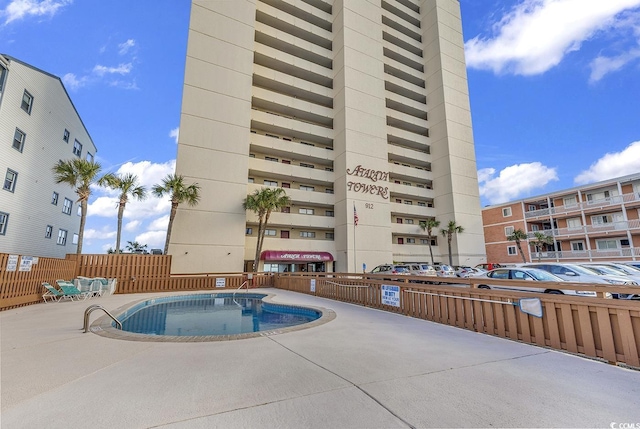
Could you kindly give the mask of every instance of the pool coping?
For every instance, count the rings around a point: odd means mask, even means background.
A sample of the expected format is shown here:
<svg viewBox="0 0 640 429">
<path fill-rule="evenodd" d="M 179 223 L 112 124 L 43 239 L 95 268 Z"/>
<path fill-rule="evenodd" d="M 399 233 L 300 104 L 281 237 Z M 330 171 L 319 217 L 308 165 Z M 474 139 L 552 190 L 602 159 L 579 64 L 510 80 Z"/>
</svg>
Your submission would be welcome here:
<svg viewBox="0 0 640 429">
<path fill-rule="evenodd" d="M 266 303 L 314 310 L 321 313 L 320 317 L 313 321 L 294 326 L 272 330 L 238 334 L 228 335 L 184 336 L 155 335 L 134 333 L 120 330 L 112 325 L 113 319 L 106 314 L 95 320 L 90 326 L 89 331 L 97 335 L 114 339 L 145 342 L 170 342 L 175 343 L 227 341 L 272 336 L 312 328 L 329 322 L 337 316 L 333 310 L 327 308 L 304 305 L 305 306 L 272 301 L 277 294 L 253 291 L 236 292 L 236 295 L 266 295 L 261 299 Z M 166 294 L 134 301 L 124 305 L 111 312 L 115 318 L 119 318 L 126 311 L 141 303 L 158 298 L 165 298 Z M 229 294 L 229 291 L 219 291 L 215 292 L 205 291 L 193 291 L 190 295 L 208 295 Z M 180 294 L 175 297 L 183 296 L 187 294 Z"/>
</svg>

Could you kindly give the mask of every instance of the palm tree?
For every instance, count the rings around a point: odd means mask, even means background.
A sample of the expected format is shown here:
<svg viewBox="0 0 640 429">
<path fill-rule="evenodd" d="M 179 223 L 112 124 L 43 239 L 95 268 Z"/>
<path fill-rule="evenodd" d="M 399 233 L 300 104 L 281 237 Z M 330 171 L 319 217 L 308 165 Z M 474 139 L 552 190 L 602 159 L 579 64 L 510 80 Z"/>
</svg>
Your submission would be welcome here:
<svg viewBox="0 0 640 429">
<path fill-rule="evenodd" d="M 428 236 L 428 242 L 432 265 L 434 265 L 434 260 L 431 243 L 432 231 L 440 226 L 440 221 L 438 221 L 434 218 L 431 218 L 426 221 L 420 222 L 420 227 L 422 230 L 427 232 Z"/>
<path fill-rule="evenodd" d="M 253 271 L 257 272 L 261 252 L 264 240 L 266 229 L 271 213 L 291 204 L 291 200 L 286 194 L 283 188 L 262 188 L 247 196 L 243 203 L 243 209 L 252 211 L 257 214 L 259 219 L 258 232 L 258 238 L 254 260 Z"/>
<path fill-rule="evenodd" d="M 102 186 L 106 186 L 112 189 L 120 192 L 118 204 L 118 215 L 117 232 L 116 247 L 115 254 L 120 253 L 121 234 L 123 213 L 130 196 L 140 201 L 144 200 L 146 197 L 146 189 L 138 184 L 138 177 L 130 173 L 123 175 L 119 175 L 108 173 L 99 180 L 98 184 Z"/>
<path fill-rule="evenodd" d="M 167 254 L 173 222 L 176 214 L 178 205 L 182 203 L 186 203 L 191 206 L 197 205 L 200 199 L 200 188 L 198 184 L 194 183 L 187 186 L 184 182 L 184 177 L 181 175 L 169 174 L 162 180 L 162 184 L 154 185 L 152 191 L 155 196 L 162 197 L 166 194 L 171 195 L 171 209 L 164 250 L 164 254 Z"/>
<path fill-rule="evenodd" d="M 72 187 L 78 196 L 78 201 L 81 207 L 81 216 L 78 237 L 77 254 L 81 254 L 83 241 L 84 230 L 86 221 L 88 201 L 91 193 L 91 185 L 95 183 L 102 167 L 96 162 L 78 158 L 74 158 L 66 161 L 59 160 L 52 170 L 54 175 L 54 179 L 57 184 L 65 183 Z"/>
<path fill-rule="evenodd" d="M 147 245 L 142 245 L 136 241 L 127 241 L 128 244 L 127 244 L 126 248 L 129 252 L 134 253 L 146 253 Z"/>
<path fill-rule="evenodd" d="M 517 229 L 512 232 L 507 238 L 510 241 L 515 241 L 518 249 L 522 257 L 523 263 L 527 262 L 524 254 L 522 250 L 521 243 L 522 240 L 526 240 L 528 237 L 526 233 L 522 230 L 521 229 Z"/>
<path fill-rule="evenodd" d="M 553 244 L 554 241 L 552 237 L 538 231 L 536 231 L 535 233 L 534 231 L 535 240 L 534 240 L 529 243 L 537 247 L 538 247 L 538 262 L 540 262 L 541 258 L 541 253 L 540 251 L 543 246 L 548 245 L 546 246 Z"/>
<path fill-rule="evenodd" d="M 447 229 L 441 229 L 441 233 L 445 238 L 447 236 L 449 261 L 449 265 L 452 266 L 452 249 L 451 245 L 453 234 L 460 233 L 464 233 L 464 228 L 456 224 L 457 223 L 453 220 L 447 224 Z"/>
</svg>

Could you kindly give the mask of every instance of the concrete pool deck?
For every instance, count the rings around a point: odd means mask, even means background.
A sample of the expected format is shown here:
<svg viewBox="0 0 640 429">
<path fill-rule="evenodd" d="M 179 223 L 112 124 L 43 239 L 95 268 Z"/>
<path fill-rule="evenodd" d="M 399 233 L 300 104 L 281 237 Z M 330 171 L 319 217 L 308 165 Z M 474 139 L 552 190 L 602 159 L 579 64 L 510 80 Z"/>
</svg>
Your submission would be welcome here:
<svg viewBox="0 0 640 429">
<path fill-rule="evenodd" d="M 240 340 L 188 343 L 125 341 L 82 332 L 83 312 L 90 304 L 100 304 L 110 311 L 139 299 L 167 294 L 114 295 L 85 301 L 41 304 L 0 312 L 0 384 L 1 404 L 0 425 L 3 429 L 22 428 L 362 428 L 491 427 L 616 427 L 640 427 L 640 371 L 631 370 L 550 350 L 391 313 L 277 289 L 259 289 L 275 295 L 274 302 L 321 307 L 333 310 L 337 318 L 320 326 L 281 334 Z M 92 322 L 100 316 L 94 312 Z"/>
</svg>

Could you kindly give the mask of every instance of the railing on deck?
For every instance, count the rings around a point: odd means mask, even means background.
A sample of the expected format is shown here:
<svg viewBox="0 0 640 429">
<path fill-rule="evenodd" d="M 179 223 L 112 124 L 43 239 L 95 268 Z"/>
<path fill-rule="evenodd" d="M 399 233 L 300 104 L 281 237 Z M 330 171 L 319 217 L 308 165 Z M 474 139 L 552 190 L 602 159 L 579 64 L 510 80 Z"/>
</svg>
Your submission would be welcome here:
<svg viewBox="0 0 640 429">
<path fill-rule="evenodd" d="M 422 281 L 425 277 L 403 276 L 400 282 L 382 280 L 389 275 L 332 274 L 316 273 L 304 275 L 282 274 L 276 276 L 275 287 L 389 311 L 483 333 L 574 353 L 581 355 L 640 368 L 640 301 L 633 301 L 563 295 L 536 294 L 497 290 L 477 289 L 478 279 L 435 279 L 444 283 L 439 285 L 412 283 L 410 281 Z M 573 283 L 564 283 L 560 286 L 552 283 L 535 282 L 540 286 L 554 289 L 593 290 L 603 297 L 606 292 L 634 293 L 639 288 Z M 543 318 L 538 318 L 524 313 L 512 304 L 520 298 L 539 296 L 543 305 Z M 399 307 L 382 304 L 382 285 L 394 285 L 400 288 Z M 502 281 L 505 285 L 515 287 L 521 284 L 531 286 L 531 282 Z"/>
</svg>

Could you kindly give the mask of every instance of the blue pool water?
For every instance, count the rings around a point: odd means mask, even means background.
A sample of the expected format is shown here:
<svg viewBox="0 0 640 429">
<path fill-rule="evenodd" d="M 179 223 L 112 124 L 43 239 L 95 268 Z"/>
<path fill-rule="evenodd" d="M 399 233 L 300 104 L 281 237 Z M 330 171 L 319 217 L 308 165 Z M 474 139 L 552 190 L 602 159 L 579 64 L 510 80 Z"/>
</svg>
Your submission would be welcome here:
<svg viewBox="0 0 640 429">
<path fill-rule="evenodd" d="M 165 336 L 196 336 L 229 335 L 275 330 L 281 328 L 294 326 L 313 321 L 321 317 L 322 313 L 313 309 L 263 302 L 262 299 L 267 295 L 259 294 L 242 294 L 220 293 L 222 294 L 177 296 L 158 298 L 137 304 L 118 317 L 121 322 L 123 331 L 141 334 Z"/>
</svg>

